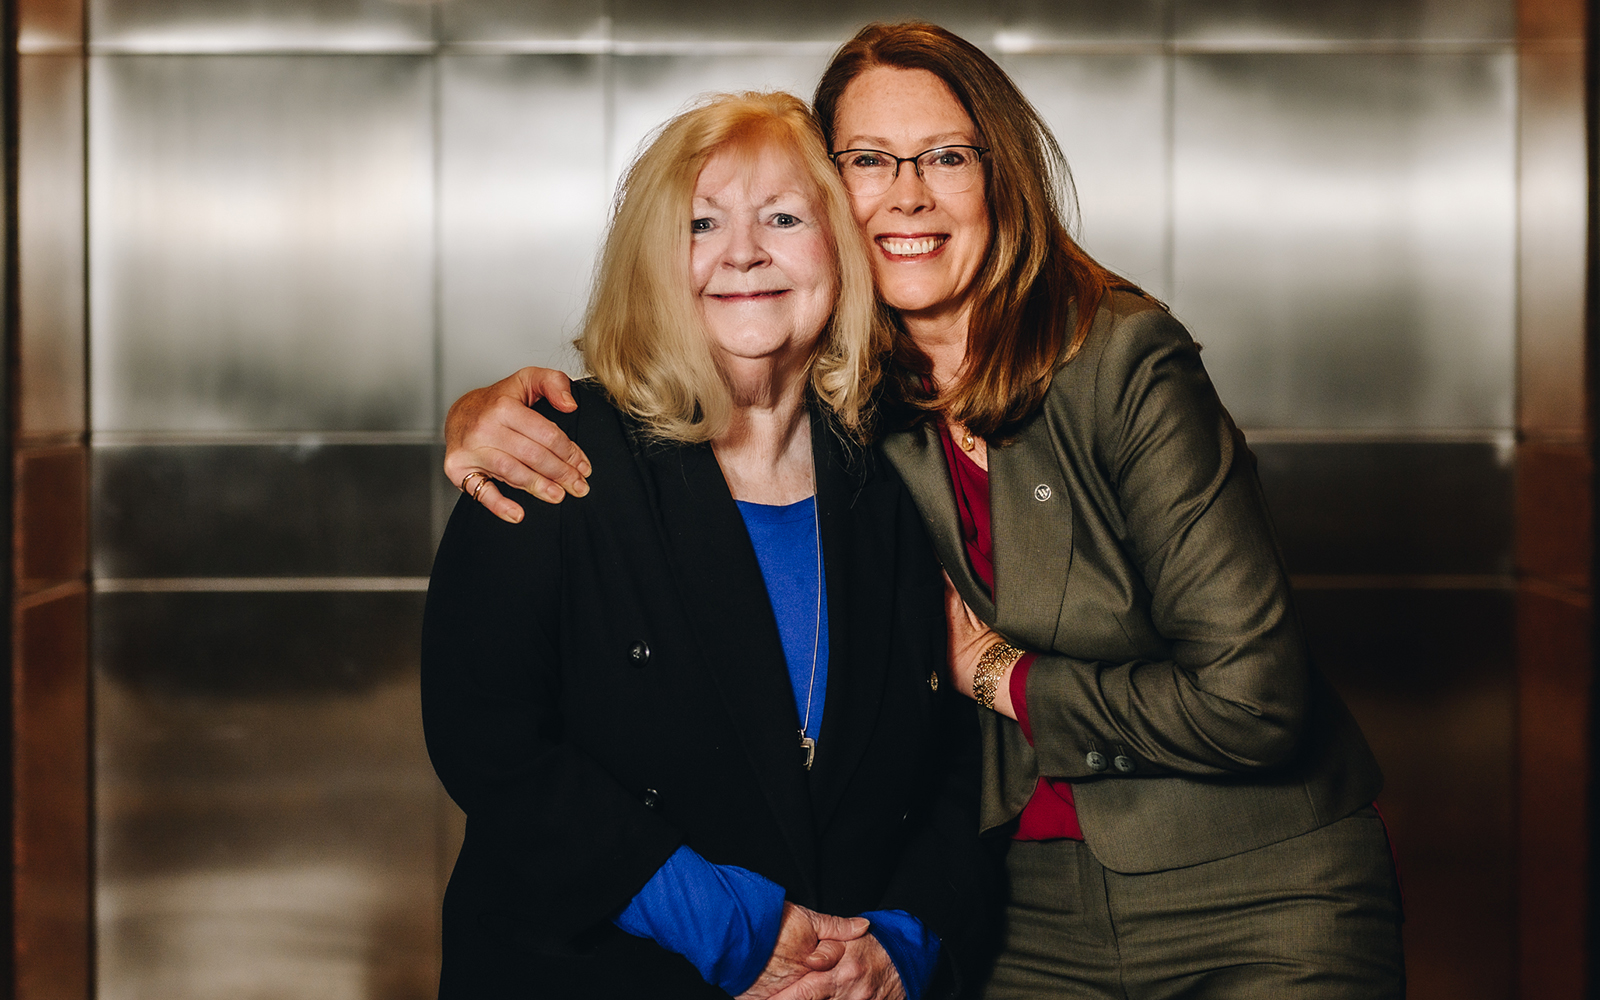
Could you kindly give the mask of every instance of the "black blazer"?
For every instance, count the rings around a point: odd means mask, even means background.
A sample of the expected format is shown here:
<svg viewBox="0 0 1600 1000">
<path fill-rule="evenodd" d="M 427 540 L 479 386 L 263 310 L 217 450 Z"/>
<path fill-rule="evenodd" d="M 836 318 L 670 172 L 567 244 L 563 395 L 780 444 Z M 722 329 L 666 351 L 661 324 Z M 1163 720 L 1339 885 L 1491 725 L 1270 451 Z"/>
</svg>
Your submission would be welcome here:
<svg viewBox="0 0 1600 1000">
<path fill-rule="evenodd" d="M 1085 843 L 1103 865 L 1117 872 L 1143 873 L 1215 860 L 1307 833 L 1369 804 L 1381 789 L 1382 775 L 1354 719 L 1310 661 L 1251 455 L 1211 385 L 1194 342 L 1175 318 L 1140 296 L 1117 292 L 1106 299 L 1078 356 L 1057 370 L 1041 410 L 1009 442 L 989 450 L 996 601 L 985 593 L 968 567 L 942 446 L 929 426 L 891 435 L 882 446 L 914 493 L 954 583 L 978 616 L 1016 643 L 1039 654 L 1026 680 L 1033 744 L 1008 717 L 980 712 L 985 738 L 982 825 L 993 829 L 1019 815 L 1041 774 L 1072 779 Z"/>
<path fill-rule="evenodd" d="M 847 447 L 822 419 L 812 427 L 829 611 L 829 683 L 813 771 L 801 767 L 797 713 L 774 619 L 752 545 L 709 445 L 649 445 L 594 386 L 579 382 L 574 415 L 543 409 L 593 460 L 592 493 L 552 507 L 518 494 L 526 520 L 509 526 L 466 497 L 457 504 L 435 559 L 423 629 L 422 696 L 427 745 L 438 775 L 467 816 L 465 841 L 445 897 L 440 997 L 720 997 L 685 960 L 609 923 L 676 848 L 685 843 L 714 863 L 739 865 L 784 885 L 790 900 L 819 911 L 848 915 L 876 909 L 906 909 L 940 936 L 957 965 L 985 921 L 989 869 L 977 839 L 977 725 L 973 708 L 947 681 L 939 569 L 921 520 L 898 476 L 873 451 Z"/>
</svg>

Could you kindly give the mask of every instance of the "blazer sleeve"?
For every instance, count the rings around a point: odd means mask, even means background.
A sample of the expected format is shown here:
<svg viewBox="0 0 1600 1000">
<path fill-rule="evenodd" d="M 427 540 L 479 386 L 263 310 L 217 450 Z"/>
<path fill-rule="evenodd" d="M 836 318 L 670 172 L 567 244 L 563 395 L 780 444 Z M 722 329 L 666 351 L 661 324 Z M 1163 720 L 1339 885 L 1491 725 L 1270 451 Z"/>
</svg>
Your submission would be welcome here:
<svg viewBox="0 0 1600 1000">
<path fill-rule="evenodd" d="M 682 835 L 562 736 L 560 619 L 563 599 L 560 533 L 564 510 L 502 486 L 525 509 L 525 519 L 515 526 L 501 521 L 467 496 L 458 501 L 439 547 L 429 585 L 422 636 L 422 712 L 428 752 L 445 789 L 468 816 L 465 856 L 473 851 L 480 891 L 536 939 L 558 949 L 622 909 L 682 842 Z"/>
<path fill-rule="evenodd" d="M 1073 418 L 1092 417 L 1094 462 L 1115 502 L 1110 514 L 1125 558 L 1131 561 L 1149 591 L 1149 621 L 1171 656 L 1114 663 L 1089 661 L 1046 651 L 1037 658 L 1027 679 L 1027 704 L 1041 773 L 1070 778 L 1092 775 L 1086 751 L 1129 756 L 1134 775 L 1161 772 L 1206 776 L 1271 769 L 1288 763 L 1298 747 L 1308 712 L 1310 666 L 1261 490 L 1245 442 L 1221 404 L 1187 332 L 1166 311 L 1153 309 L 1124 318 L 1110 330 L 1094 376 L 1092 410 L 1077 404 Z"/>
</svg>

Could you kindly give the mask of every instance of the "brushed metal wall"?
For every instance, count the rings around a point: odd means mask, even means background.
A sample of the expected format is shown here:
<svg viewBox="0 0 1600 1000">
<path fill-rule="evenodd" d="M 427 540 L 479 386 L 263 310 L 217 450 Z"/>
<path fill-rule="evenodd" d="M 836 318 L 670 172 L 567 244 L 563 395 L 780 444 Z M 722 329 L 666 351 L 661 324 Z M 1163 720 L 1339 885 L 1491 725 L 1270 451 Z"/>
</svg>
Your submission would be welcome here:
<svg viewBox="0 0 1600 1000">
<path fill-rule="evenodd" d="M 435 5 L 368 0 L 92 0 L 89 13 L 88 178 L 99 994 L 109 1000 L 251 997 L 404 998 L 430 996 L 436 971 L 437 902 L 460 827 L 423 754 L 415 695 L 417 622 L 436 529 L 455 494 L 437 473 L 436 424 L 453 397 L 527 362 L 573 367 L 570 348 L 614 181 L 648 131 L 700 91 L 779 85 L 807 95 L 835 44 L 871 17 L 932 16 L 995 52 L 1052 123 L 1075 171 L 1085 245 L 1171 304 L 1207 346 L 1207 365 L 1255 445 L 1319 656 L 1360 715 L 1392 778 L 1385 801 L 1409 876 L 1413 997 L 1499 997 L 1510 984 L 1510 514 L 1517 256 L 1516 53 L 1510 0 L 1006 2 L 681 4 L 658 0 L 459 0 Z M 1463 852 L 1460 823 L 1474 824 L 1473 857 Z"/>
</svg>

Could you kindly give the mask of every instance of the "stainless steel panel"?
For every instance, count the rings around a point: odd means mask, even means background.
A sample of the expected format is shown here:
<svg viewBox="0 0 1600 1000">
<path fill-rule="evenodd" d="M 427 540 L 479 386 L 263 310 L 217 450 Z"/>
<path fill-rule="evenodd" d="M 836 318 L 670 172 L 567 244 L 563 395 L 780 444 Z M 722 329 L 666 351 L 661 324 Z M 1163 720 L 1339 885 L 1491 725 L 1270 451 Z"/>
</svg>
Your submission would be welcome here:
<svg viewBox="0 0 1600 1000">
<path fill-rule="evenodd" d="M 1122 42 L 1139 41 L 1157 42 L 1166 40 L 1169 0 L 1128 0 L 1116 4 L 1085 0 L 1012 0 L 999 39 L 1002 45 L 1013 50 L 1033 44 L 1052 43 L 1075 45 L 1107 40 Z"/>
<path fill-rule="evenodd" d="M 1488 442 L 1418 442 L 1276 443 L 1252 445 L 1285 560 L 1292 574 L 1333 575 L 1508 575 L 1512 572 L 1513 474 L 1509 454 Z"/>
<path fill-rule="evenodd" d="M 1304 40 L 1393 40 L 1466 41 L 1507 40 L 1516 36 L 1516 0 L 1172 0 L 1174 33 L 1179 40 L 1217 43 Z"/>
<path fill-rule="evenodd" d="M 825 51 L 798 55 L 758 55 L 625 56 L 613 58 L 614 102 L 608 172 L 612 185 L 638 152 L 640 144 L 650 132 L 701 94 L 758 89 L 784 89 L 808 101 L 830 56 Z"/>
<path fill-rule="evenodd" d="M 435 7 L 440 40 L 463 42 L 510 43 L 548 42 L 555 40 L 578 40 L 593 42 L 609 38 L 610 24 L 603 0 L 453 0 Z"/>
<path fill-rule="evenodd" d="M 1241 424 L 1260 427 L 1507 427 L 1512 419 L 1515 262 L 1514 62 L 1509 55 L 1239 55 L 1182 57 L 1176 62 L 1174 152 L 1174 307 L 1207 349 L 1205 359 L 1222 395 Z"/>
<path fill-rule="evenodd" d="M 586 305 L 592 260 L 605 222 L 610 193 L 605 171 L 606 132 L 604 58 L 597 56 L 441 56 L 440 233 L 443 399 L 446 404 L 465 390 L 498 379 L 523 364 L 538 364 L 578 371 L 578 358 L 570 346 Z"/>
<path fill-rule="evenodd" d="M 1167 131 L 1167 60 L 1155 55 L 1006 55 L 1001 63 L 1050 125 L 1071 166 L 1080 210 L 1079 242 L 1098 260 L 1163 298 L 1170 294 L 1167 251 L 1170 217 L 1168 168 L 1170 153 Z"/>
<path fill-rule="evenodd" d="M 85 337 L 83 128 L 84 124 L 83 58 L 71 55 L 22 55 L 18 67 L 18 217 L 20 340 L 20 430 L 24 437 L 79 433 L 85 429 L 86 362 Z"/>
<path fill-rule="evenodd" d="M 163 52 L 333 51 L 370 52 L 424 47 L 432 41 L 432 11 L 429 4 L 386 0 L 280 0 L 244 2 L 230 0 L 89 0 L 89 41 L 94 46 L 122 51 Z"/>
<path fill-rule="evenodd" d="M 97 671 L 149 696 L 292 699 L 309 710 L 310 701 L 339 694 L 371 692 L 396 681 L 416 667 L 424 594 L 416 591 L 353 592 L 305 590 L 278 592 L 103 592 L 96 595 L 94 648 Z"/>
<path fill-rule="evenodd" d="M 127 578 L 322 576 L 417 577 L 429 574 L 433 552 L 429 486 L 438 473 L 430 445 L 310 445 L 204 445 L 96 447 L 93 452 L 94 573 L 97 577 Z"/>
<path fill-rule="evenodd" d="M 165 692 L 99 672 L 96 691 L 97 995 L 105 1000 L 214 1000 L 219 997 L 290 997 L 320 1000 L 421 1000 L 437 995 L 439 841 L 444 829 L 436 786 L 422 743 L 414 662 L 397 666 L 382 683 L 341 692 L 261 697 Z"/>
<path fill-rule="evenodd" d="M 869 21 L 930 20 L 987 47 L 1002 24 L 1003 8 L 998 5 L 975 4 L 967 0 L 818 0 L 802 4 L 794 3 L 756 5 L 726 0 L 686 5 L 669 0 L 612 0 L 610 8 L 617 39 L 651 41 L 700 39 L 785 42 L 821 40 L 839 43 Z"/>
<path fill-rule="evenodd" d="M 1328 590 L 1298 592 L 1297 603 L 1314 658 L 1350 705 L 1384 770 L 1387 785 L 1379 798 L 1397 856 L 1406 903 L 1405 941 L 1409 996 L 1418 1000 L 1498 1000 L 1517 995 L 1512 985 L 1516 871 L 1514 829 L 1517 700 L 1514 663 L 1515 616 L 1511 592 L 1488 590 Z"/>
<path fill-rule="evenodd" d="M 90 149 L 92 406 L 94 430 L 195 431 L 334 429 L 433 429 L 433 134 L 430 60 L 410 57 L 99 57 L 92 59 Z"/>
</svg>

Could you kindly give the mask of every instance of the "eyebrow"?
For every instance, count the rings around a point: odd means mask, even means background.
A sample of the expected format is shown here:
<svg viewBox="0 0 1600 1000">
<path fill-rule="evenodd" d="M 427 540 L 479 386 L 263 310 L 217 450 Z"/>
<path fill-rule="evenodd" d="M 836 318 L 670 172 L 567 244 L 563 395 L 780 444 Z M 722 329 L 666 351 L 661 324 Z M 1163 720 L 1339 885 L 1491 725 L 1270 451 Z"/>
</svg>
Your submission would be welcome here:
<svg viewBox="0 0 1600 1000">
<path fill-rule="evenodd" d="M 921 151 L 951 144 L 968 144 L 976 141 L 974 136 L 966 132 L 946 132 L 924 137 L 919 141 L 928 144 L 921 147 Z M 879 136 L 858 136 L 851 137 L 840 149 L 857 149 L 868 148 L 886 151 L 885 146 L 891 143 L 889 139 Z"/>
<path fill-rule="evenodd" d="M 813 202 L 814 198 L 799 188 L 776 193 L 760 204 L 759 208 L 765 208 L 787 197 L 796 197 L 804 201 Z M 703 203 L 712 208 L 722 208 L 723 206 L 714 198 L 702 196 L 694 196 L 691 202 L 691 207 L 697 203 Z"/>
</svg>

